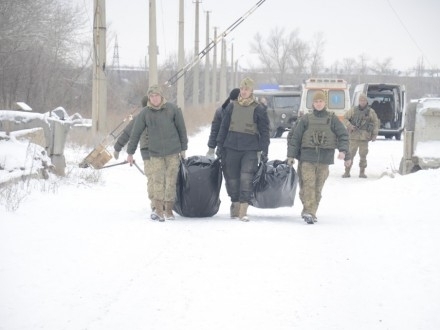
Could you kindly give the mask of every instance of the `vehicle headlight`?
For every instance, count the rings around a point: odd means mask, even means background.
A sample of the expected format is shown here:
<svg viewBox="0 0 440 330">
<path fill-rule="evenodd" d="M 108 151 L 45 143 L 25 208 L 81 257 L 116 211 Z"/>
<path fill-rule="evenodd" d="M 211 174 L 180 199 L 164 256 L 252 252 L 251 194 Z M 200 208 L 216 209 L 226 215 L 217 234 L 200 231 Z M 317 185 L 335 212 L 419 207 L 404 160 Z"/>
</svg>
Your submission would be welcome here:
<svg viewBox="0 0 440 330">
<path fill-rule="evenodd" d="M 281 113 L 281 118 L 284 119 L 287 117 L 285 113 L 283 113 L 282 115 Z"/>
</svg>

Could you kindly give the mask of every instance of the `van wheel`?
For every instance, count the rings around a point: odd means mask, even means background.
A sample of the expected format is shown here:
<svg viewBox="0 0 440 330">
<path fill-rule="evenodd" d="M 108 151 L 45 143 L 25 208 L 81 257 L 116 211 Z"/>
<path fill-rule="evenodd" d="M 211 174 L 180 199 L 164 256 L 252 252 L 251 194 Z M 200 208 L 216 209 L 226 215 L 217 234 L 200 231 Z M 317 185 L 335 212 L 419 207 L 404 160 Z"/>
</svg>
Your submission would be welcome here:
<svg viewBox="0 0 440 330">
<path fill-rule="evenodd" d="M 401 132 L 400 132 L 396 134 L 395 135 L 395 139 L 399 141 L 401 140 Z"/>
</svg>

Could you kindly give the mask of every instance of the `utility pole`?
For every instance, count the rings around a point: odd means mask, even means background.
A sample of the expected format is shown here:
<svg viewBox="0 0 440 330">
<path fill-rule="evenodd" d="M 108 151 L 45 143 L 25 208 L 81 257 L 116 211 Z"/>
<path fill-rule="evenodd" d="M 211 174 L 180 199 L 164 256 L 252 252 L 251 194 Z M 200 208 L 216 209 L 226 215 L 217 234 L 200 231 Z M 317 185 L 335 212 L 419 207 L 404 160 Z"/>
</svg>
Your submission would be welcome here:
<svg viewBox="0 0 440 330">
<path fill-rule="evenodd" d="M 179 0 L 179 30 L 178 53 L 178 70 L 182 70 L 185 64 L 184 53 L 184 0 Z M 183 112 L 185 107 L 184 86 L 184 79 L 179 79 L 177 82 L 177 104 Z"/>
<path fill-rule="evenodd" d="M 157 46 L 156 19 L 156 0 L 149 0 L 149 44 L 148 48 L 149 60 L 149 86 L 153 85 L 158 83 L 157 58 L 158 51 Z"/>
<path fill-rule="evenodd" d="M 209 97 L 209 93 L 210 79 L 209 80 L 210 75 L 209 70 L 210 72 L 209 53 L 208 51 L 205 57 L 205 58 L 204 87 L 204 101 L 205 105 L 208 105 L 210 101 Z M 209 30 L 210 32 L 209 23 L 209 11 L 206 11 L 206 46 L 207 48 L 210 42 L 209 39 Z"/>
<path fill-rule="evenodd" d="M 220 101 L 226 99 L 226 87 L 227 83 L 226 78 L 226 68 L 227 64 L 226 55 L 226 40 L 222 38 L 221 49 L 221 59 L 220 76 L 219 97 Z"/>
<path fill-rule="evenodd" d="M 95 140 L 105 135 L 106 131 L 107 94 L 107 83 L 105 70 L 106 68 L 106 23 L 105 0 L 94 0 L 94 12 L 93 35 L 93 69 L 92 114 L 92 127 L 95 138 Z"/>
<path fill-rule="evenodd" d="M 217 86 L 217 44 L 215 44 L 213 48 L 214 48 L 213 56 L 212 77 L 212 102 L 214 105 L 217 101 L 217 90 L 216 92 Z M 214 40 L 217 40 L 217 27 L 214 27 Z"/>
<path fill-rule="evenodd" d="M 194 67 L 193 80 L 193 105 L 198 105 L 199 103 L 199 63 L 200 62 L 196 63 Z M 199 0 L 195 0 L 195 37 L 194 54 L 198 54 L 199 52 L 199 5 L 200 1 Z"/>
<path fill-rule="evenodd" d="M 233 69 L 234 61 L 234 45 L 231 41 L 231 53 L 230 76 L 230 85 L 229 90 L 233 90 L 231 89 L 235 88 L 234 77 L 234 67 Z"/>
</svg>

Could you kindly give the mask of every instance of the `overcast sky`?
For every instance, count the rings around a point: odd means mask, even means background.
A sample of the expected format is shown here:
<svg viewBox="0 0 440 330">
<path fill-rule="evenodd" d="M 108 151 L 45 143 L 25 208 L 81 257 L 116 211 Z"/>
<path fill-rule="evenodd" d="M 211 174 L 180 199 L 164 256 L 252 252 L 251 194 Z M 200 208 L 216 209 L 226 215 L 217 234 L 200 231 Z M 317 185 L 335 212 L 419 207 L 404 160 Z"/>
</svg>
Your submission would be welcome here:
<svg viewBox="0 0 440 330">
<path fill-rule="evenodd" d="M 259 31 L 265 38 L 273 28 L 284 28 L 287 33 L 298 29 L 301 40 L 312 42 L 317 33 L 322 33 L 326 42 L 323 56 L 326 67 L 343 58 L 352 57 L 357 59 L 361 55 L 365 55 L 372 62 L 376 60 L 382 61 L 390 56 L 393 60 L 393 68 L 403 71 L 416 65 L 422 58 L 426 67 L 433 68 L 440 68 L 440 45 L 438 34 L 440 30 L 440 0 L 310 0 L 306 1 L 284 0 L 266 0 L 259 7 L 227 36 L 228 49 L 233 42 L 234 48 L 234 59 L 240 58 L 239 64 L 243 66 L 253 61 L 255 57 L 250 54 L 250 44 L 255 34 Z M 116 34 L 118 40 L 120 65 L 137 65 L 146 60 L 148 41 L 148 0 L 106 0 L 106 12 L 109 36 Z M 206 11 L 210 11 L 211 39 L 213 36 L 213 28 L 218 27 L 218 34 L 223 32 L 258 3 L 258 0 L 201 0 L 200 6 L 199 51 L 206 47 Z M 157 12 L 157 29 L 159 52 L 159 64 L 171 55 L 177 54 L 178 20 L 178 10 L 179 0 L 156 0 Z M 195 37 L 195 0 L 185 0 L 185 47 L 187 53 L 193 50 Z M 114 49 L 114 39 L 109 39 L 108 62 L 112 64 Z M 80 3 L 90 5 L 90 0 L 76 0 Z M 92 26 L 92 12 L 89 8 L 90 26 Z M 228 51 L 228 61 L 231 55 Z"/>
</svg>

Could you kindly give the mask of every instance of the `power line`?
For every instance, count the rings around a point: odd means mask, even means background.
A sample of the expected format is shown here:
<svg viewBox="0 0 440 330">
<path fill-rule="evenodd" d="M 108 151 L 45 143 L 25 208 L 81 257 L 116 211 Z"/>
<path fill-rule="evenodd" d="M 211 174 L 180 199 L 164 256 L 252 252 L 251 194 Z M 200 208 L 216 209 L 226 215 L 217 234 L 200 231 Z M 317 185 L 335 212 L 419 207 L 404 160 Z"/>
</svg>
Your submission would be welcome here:
<svg viewBox="0 0 440 330">
<path fill-rule="evenodd" d="M 387 2 L 398 20 L 408 35 L 411 40 L 422 55 L 426 60 L 431 68 L 433 68 L 433 66 L 429 60 L 429 58 L 425 55 L 423 51 L 420 47 L 415 39 L 409 31 L 408 29 L 396 11 L 389 0 L 387 0 Z"/>
</svg>

